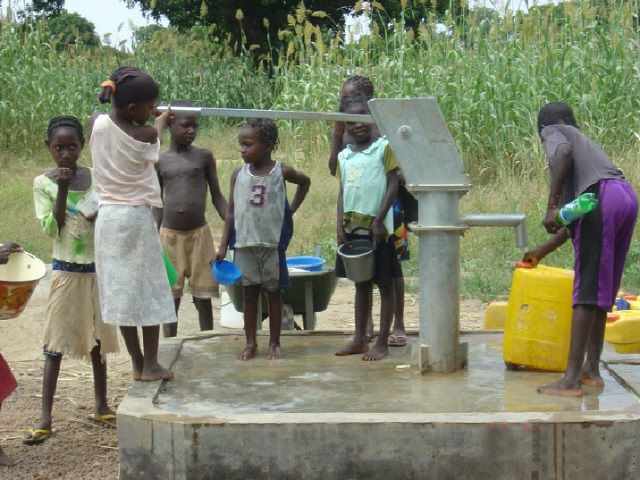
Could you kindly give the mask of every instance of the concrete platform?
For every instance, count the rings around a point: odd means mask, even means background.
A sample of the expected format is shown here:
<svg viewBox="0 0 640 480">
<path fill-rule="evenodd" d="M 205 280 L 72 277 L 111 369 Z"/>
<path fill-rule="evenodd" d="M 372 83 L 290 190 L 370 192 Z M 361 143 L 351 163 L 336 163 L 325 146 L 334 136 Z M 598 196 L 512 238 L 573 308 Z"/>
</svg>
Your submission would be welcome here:
<svg viewBox="0 0 640 480">
<path fill-rule="evenodd" d="M 119 407 L 120 479 L 426 479 L 490 479 L 640 478 L 638 459 L 640 439 L 640 355 L 618 355 L 607 345 L 603 356 L 605 389 L 586 389 L 583 398 L 560 398 L 536 394 L 536 387 L 560 378 L 560 373 L 506 371 L 502 359 L 502 333 L 461 334 L 469 349 L 469 369 L 452 374 L 421 375 L 412 357 L 419 338 L 410 336 L 411 346 L 391 349 L 390 357 L 379 362 L 363 362 L 358 356 L 337 357 L 332 354 L 349 339 L 340 333 L 298 332 L 283 336 L 284 361 L 268 361 L 265 357 L 268 338 L 260 337 L 259 357 L 246 363 L 234 359 L 245 343 L 242 335 L 224 334 L 178 339 L 161 347 L 164 364 L 170 364 L 177 378 L 171 382 L 136 383 Z"/>
</svg>

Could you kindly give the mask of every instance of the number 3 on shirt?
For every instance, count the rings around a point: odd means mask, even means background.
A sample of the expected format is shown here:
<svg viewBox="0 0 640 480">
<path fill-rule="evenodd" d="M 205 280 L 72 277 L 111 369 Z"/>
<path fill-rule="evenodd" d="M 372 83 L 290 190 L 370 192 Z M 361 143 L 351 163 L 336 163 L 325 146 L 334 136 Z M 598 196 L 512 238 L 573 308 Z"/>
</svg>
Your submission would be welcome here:
<svg viewBox="0 0 640 480">
<path fill-rule="evenodd" d="M 267 198 L 267 187 L 264 185 L 254 185 L 251 190 L 251 195 L 249 203 L 252 207 L 262 207 L 266 204 Z"/>
</svg>

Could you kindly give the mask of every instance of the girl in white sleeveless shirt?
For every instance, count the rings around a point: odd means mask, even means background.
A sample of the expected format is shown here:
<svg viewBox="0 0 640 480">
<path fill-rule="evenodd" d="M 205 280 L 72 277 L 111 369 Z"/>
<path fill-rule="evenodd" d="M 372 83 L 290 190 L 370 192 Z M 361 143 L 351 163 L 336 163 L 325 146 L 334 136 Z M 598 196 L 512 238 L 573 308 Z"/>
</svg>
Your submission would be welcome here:
<svg viewBox="0 0 640 480">
<path fill-rule="evenodd" d="M 95 176 L 95 182 L 100 198 L 95 234 L 95 259 L 102 313 L 105 323 L 119 326 L 133 365 L 133 379 L 143 381 L 168 380 L 174 377 L 172 372 L 160 365 L 157 358 L 160 324 L 176 322 L 173 299 L 163 260 L 162 248 L 151 208 L 162 206 L 159 184 L 154 165 L 157 161 L 163 129 L 170 114 L 170 109 L 156 118 L 153 126 L 145 125 L 155 110 L 159 93 L 158 86 L 150 75 L 136 68 L 122 66 L 103 83 L 99 98 L 102 103 L 115 100 L 109 115 L 94 115 L 91 120 L 90 144 Z M 141 349 L 137 327 L 141 327 L 144 345 Z"/>
</svg>

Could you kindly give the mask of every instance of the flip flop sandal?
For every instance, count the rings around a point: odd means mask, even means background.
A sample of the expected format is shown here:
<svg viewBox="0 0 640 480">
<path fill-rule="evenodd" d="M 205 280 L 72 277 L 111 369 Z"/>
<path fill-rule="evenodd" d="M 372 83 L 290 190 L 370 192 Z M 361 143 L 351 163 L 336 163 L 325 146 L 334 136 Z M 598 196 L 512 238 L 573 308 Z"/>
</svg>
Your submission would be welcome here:
<svg viewBox="0 0 640 480">
<path fill-rule="evenodd" d="M 49 438 L 53 435 L 53 431 L 48 429 L 38 429 L 34 430 L 32 429 L 28 429 L 29 437 L 23 437 L 22 440 L 23 444 L 30 445 L 40 444 Z M 41 435 L 37 437 L 36 435 Z"/>
<path fill-rule="evenodd" d="M 408 337 L 405 335 L 389 335 L 388 345 L 394 347 L 399 347 L 406 346 L 408 342 Z"/>
<path fill-rule="evenodd" d="M 117 418 L 115 414 L 108 414 L 100 415 L 92 414 L 87 417 L 87 420 L 102 424 L 110 427 L 111 428 L 117 428 L 117 424 L 114 420 Z"/>
</svg>

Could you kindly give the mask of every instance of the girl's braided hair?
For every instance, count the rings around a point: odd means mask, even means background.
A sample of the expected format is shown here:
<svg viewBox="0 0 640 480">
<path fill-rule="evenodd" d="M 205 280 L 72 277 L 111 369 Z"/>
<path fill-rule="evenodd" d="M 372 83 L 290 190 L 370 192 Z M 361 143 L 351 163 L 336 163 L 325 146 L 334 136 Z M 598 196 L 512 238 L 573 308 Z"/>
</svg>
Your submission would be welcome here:
<svg viewBox="0 0 640 480">
<path fill-rule="evenodd" d="M 245 123 L 245 125 L 256 130 L 258 138 L 265 143 L 272 143 L 275 151 L 279 144 L 278 128 L 273 119 L 267 118 L 248 118 Z"/>
<path fill-rule="evenodd" d="M 84 136 L 83 127 L 80 121 L 76 117 L 72 116 L 57 116 L 52 119 L 49 123 L 47 130 L 47 139 L 50 139 L 52 132 L 56 129 L 62 127 L 67 127 L 75 129 L 77 132 L 79 137 L 84 144 Z"/>
<path fill-rule="evenodd" d="M 367 95 L 370 99 L 374 97 L 374 87 L 371 81 L 368 77 L 357 75 L 359 76 L 353 76 L 347 79 L 344 83 L 346 85 L 353 85 L 356 91 L 361 92 Z"/>
<path fill-rule="evenodd" d="M 339 110 L 342 114 L 350 107 L 356 104 L 366 104 L 371 98 L 365 92 L 357 91 L 353 93 L 341 100 Z"/>
</svg>

